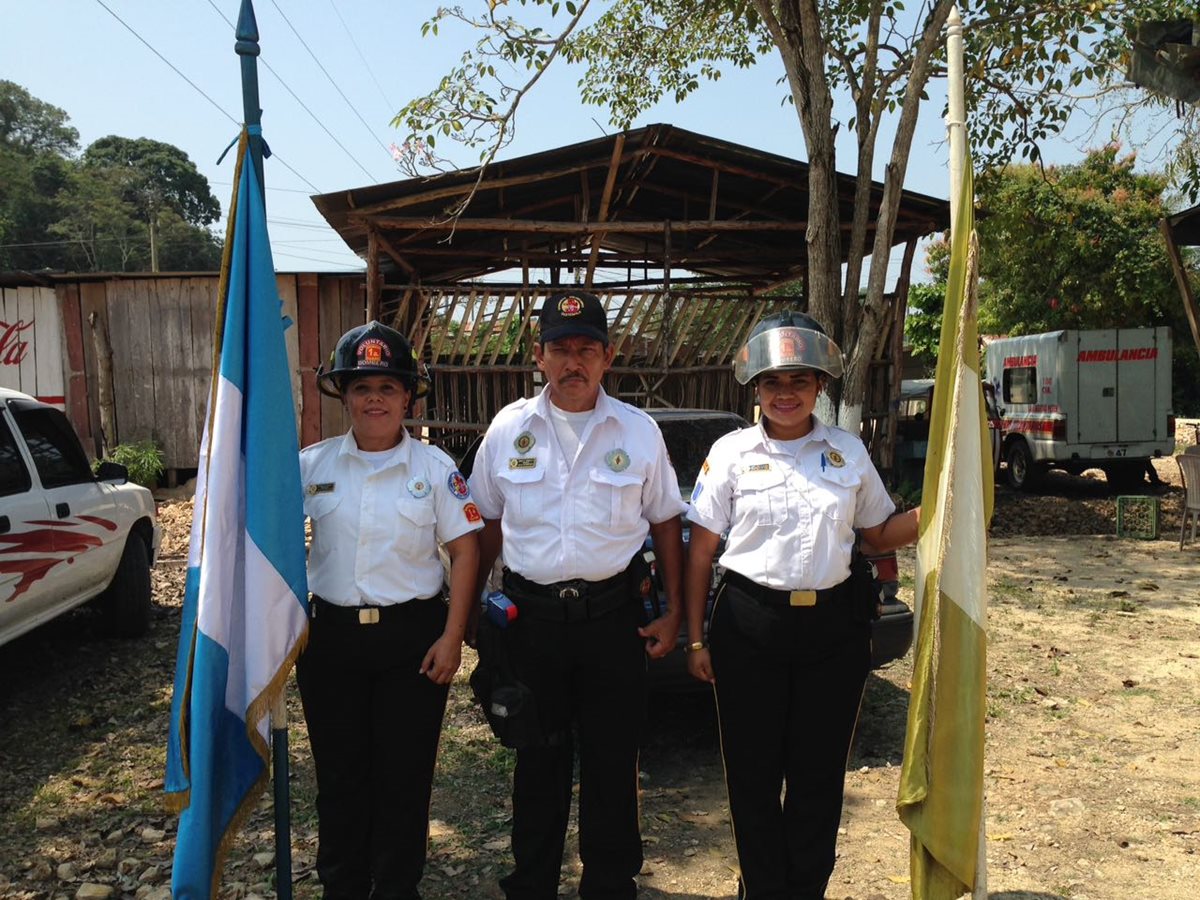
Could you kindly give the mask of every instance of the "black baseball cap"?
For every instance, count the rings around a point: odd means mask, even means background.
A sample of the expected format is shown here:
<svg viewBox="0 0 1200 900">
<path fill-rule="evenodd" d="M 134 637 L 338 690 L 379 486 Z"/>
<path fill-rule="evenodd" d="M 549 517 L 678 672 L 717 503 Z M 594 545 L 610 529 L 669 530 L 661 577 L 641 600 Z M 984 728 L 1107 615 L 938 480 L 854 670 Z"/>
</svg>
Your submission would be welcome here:
<svg viewBox="0 0 1200 900">
<path fill-rule="evenodd" d="M 539 315 L 539 343 L 543 344 L 573 336 L 581 336 L 600 341 L 605 345 L 609 344 L 607 314 L 599 298 L 593 294 L 582 291 L 571 291 L 552 295 L 545 301 Z"/>
</svg>

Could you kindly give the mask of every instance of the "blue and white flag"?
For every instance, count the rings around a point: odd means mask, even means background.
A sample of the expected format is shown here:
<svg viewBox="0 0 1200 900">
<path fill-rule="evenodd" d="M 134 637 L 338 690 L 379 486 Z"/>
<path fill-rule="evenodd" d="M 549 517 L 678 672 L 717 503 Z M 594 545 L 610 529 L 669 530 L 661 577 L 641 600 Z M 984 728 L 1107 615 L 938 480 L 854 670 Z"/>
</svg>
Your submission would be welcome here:
<svg viewBox="0 0 1200 900">
<path fill-rule="evenodd" d="M 168 747 L 165 787 L 170 805 L 181 810 L 171 890 L 175 898 L 215 897 L 224 855 L 241 821 L 252 809 L 268 779 L 269 713 L 307 636 L 307 599 L 302 501 L 297 436 L 282 317 L 267 232 L 263 192 L 248 153 L 248 131 L 244 129 L 238 151 L 238 174 L 227 234 L 218 307 L 213 382 L 201 447 Z"/>
</svg>

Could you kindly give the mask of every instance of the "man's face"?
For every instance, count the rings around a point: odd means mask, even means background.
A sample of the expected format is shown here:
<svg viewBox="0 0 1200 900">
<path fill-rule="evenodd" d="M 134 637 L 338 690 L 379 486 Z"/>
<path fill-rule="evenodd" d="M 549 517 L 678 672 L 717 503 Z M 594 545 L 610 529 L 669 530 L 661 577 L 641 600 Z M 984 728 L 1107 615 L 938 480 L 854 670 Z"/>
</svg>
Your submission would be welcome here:
<svg viewBox="0 0 1200 900">
<path fill-rule="evenodd" d="M 581 336 L 572 336 L 558 340 L 535 345 L 534 354 L 538 367 L 545 375 L 552 402 L 560 409 L 579 412 L 593 408 L 597 399 L 602 378 L 613 362 L 615 349 L 612 344 L 605 345 L 601 341 Z"/>
</svg>

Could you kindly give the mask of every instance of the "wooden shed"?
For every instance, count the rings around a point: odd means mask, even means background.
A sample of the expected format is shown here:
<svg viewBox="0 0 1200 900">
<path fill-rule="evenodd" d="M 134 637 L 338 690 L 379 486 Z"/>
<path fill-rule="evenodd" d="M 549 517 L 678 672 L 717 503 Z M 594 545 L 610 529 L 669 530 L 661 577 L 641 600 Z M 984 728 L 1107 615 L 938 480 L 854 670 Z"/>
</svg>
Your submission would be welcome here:
<svg viewBox="0 0 1200 900">
<path fill-rule="evenodd" d="M 536 389 L 532 353 L 533 319 L 546 295 L 576 284 L 593 289 L 605 301 L 618 355 L 605 389 L 638 405 L 701 406 L 750 413 L 751 392 L 733 382 L 730 360 L 751 326 L 765 313 L 784 306 L 805 306 L 808 164 L 667 125 L 653 125 L 473 169 L 314 196 L 316 206 L 352 249 L 367 261 L 365 317 L 381 319 L 405 332 L 436 375 L 435 391 L 421 424 L 453 450 L 506 403 Z M 909 273 L 918 239 L 949 225 L 947 202 L 907 191 L 903 194 L 893 241 L 905 247 L 903 270 L 891 299 L 892 335 L 877 359 L 864 412 L 864 434 L 888 460 L 885 424 L 895 388 Z M 855 178 L 836 176 L 843 229 L 848 232 L 855 201 Z M 876 182 L 871 191 L 872 210 L 877 210 L 883 187 Z M 544 284 L 530 280 L 534 269 L 549 271 Z"/>
</svg>

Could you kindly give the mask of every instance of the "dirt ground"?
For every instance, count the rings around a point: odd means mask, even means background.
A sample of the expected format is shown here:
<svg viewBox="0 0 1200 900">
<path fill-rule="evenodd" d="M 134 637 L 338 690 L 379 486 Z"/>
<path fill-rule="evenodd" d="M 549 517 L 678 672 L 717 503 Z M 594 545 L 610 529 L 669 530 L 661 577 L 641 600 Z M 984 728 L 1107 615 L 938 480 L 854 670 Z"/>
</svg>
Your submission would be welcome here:
<svg viewBox="0 0 1200 900">
<path fill-rule="evenodd" d="M 990 550 L 989 666 L 986 789 L 990 897 L 1006 900 L 1063 898 L 1191 900 L 1200 873 L 1200 543 L 1178 548 L 1180 492 L 1172 461 L 1156 464 L 1167 484 L 1142 491 L 1160 502 L 1163 529 L 1157 541 L 1115 537 L 1115 501 L 1100 478 L 1051 476 L 1043 494 L 1031 497 L 998 490 Z M 176 820 L 161 809 L 162 773 L 189 514 L 186 504 L 167 504 L 159 512 L 170 534 L 155 578 L 155 616 L 150 636 L 134 643 L 105 640 L 86 609 L 0 648 L 0 898 L 49 898 L 112 895 L 160 900 L 168 895 Z M 641 764 L 646 865 L 640 880 L 644 898 L 729 898 L 735 893 L 734 861 L 711 696 L 703 692 L 651 698 L 651 724 Z M 469 659 L 452 692 L 433 803 L 425 899 L 498 897 L 495 880 L 508 865 L 510 755 L 493 742 L 464 684 Z M 838 861 L 828 897 L 879 900 L 908 897 L 908 835 L 894 813 L 911 667 L 909 658 L 871 675 L 849 769 Z M 295 689 L 291 690 L 292 838 L 296 897 L 320 897 L 312 866 L 315 848 L 312 769 Z M 241 832 L 226 867 L 222 897 L 272 896 L 272 808 L 267 796 Z M 573 896 L 580 868 L 569 852 L 560 893 Z M 901 564 L 911 585 L 911 553 Z"/>
</svg>

